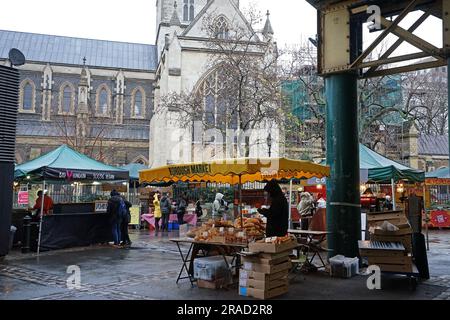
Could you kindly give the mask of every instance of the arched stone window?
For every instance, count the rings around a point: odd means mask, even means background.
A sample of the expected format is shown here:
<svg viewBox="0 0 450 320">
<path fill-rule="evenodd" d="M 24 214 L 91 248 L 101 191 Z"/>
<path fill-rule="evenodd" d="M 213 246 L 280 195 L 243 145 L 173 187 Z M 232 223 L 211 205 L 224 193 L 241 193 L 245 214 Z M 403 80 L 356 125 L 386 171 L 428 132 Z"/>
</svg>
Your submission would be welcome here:
<svg viewBox="0 0 450 320">
<path fill-rule="evenodd" d="M 193 0 L 183 0 L 183 20 L 187 22 L 188 21 L 190 22 L 194 20 L 195 12 L 195 1 Z"/>
<path fill-rule="evenodd" d="M 148 166 L 148 160 L 145 156 L 141 155 L 137 156 L 137 157 L 133 159 L 131 163 L 141 164 L 144 165 Z"/>
<path fill-rule="evenodd" d="M 103 84 L 98 87 L 97 91 L 96 102 L 96 115 L 99 116 L 108 117 L 110 113 L 111 107 L 111 91 L 107 85 Z"/>
<path fill-rule="evenodd" d="M 61 85 L 60 89 L 59 102 L 59 114 L 74 114 L 75 110 L 75 89 L 72 83 L 66 82 Z"/>
<path fill-rule="evenodd" d="M 195 12 L 195 7 L 194 0 L 190 0 L 189 13 L 189 21 L 193 21 L 194 20 Z"/>
<path fill-rule="evenodd" d="M 229 39 L 229 24 L 227 19 L 223 16 L 218 16 L 220 17 L 217 17 L 214 23 L 215 33 L 215 37 L 219 39 Z"/>
<path fill-rule="evenodd" d="M 189 21 L 189 0 L 184 0 L 183 9 L 183 20 L 185 21 Z"/>
<path fill-rule="evenodd" d="M 204 106 L 203 122 L 207 127 L 211 128 L 213 127 L 221 130 L 232 129 L 237 129 L 238 125 L 237 116 L 237 112 L 231 107 L 232 100 L 227 93 L 227 82 L 225 77 L 220 71 L 221 67 L 218 67 L 207 73 L 205 77 L 198 82 L 197 89 L 197 94 L 202 99 Z"/>
<path fill-rule="evenodd" d="M 145 91 L 142 87 L 138 87 L 133 90 L 132 94 L 131 105 L 131 116 L 134 118 L 145 118 L 146 98 Z"/>
<path fill-rule="evenodd" d="M 20 94 L 19 109 L 20 112 L 29 113 L 34 113 L 35 111 L 36 90 L 35 85 L 33 81 L 29 79 L 25 79 L 21 84 Z"/>
</svg>

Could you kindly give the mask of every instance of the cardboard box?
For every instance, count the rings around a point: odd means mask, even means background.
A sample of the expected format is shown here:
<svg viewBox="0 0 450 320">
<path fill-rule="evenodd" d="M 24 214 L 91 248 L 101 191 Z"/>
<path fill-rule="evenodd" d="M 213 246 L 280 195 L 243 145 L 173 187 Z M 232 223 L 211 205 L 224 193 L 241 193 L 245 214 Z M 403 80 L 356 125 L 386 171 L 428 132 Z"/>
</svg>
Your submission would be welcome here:
<svg viewBox="0 0 450 320">
<path fill-rule="evenodd" d="M 395 225 L 400 229 L 396 231 L 389 231 L 378 229 L 374 229 L 374 230 L 373 234 L 377 235 L 394 236 L 406 235 L 410 235 L 413 233 L 412 230 L 412 229 L 408 222 L 407 224 L 403 224 Z"/>
<path fill-rule="evenodd" d="M 411 265 L 412 267 L 412 256 L 408 255 L 410 256 L 394 257 L 368 257 L 368 261 L 369 265 L 382 265 L 386 264 L 401 265 Z"/>
<path fill-rule="evenodd" d="M 288 261 L 289 257 L 290 256 L 285 255 L 284 256 L 278 257 L 274 259 L 272 258 L 263 258 L 258 256 L 254 257 L 242 257 L 242 263 L 249 262 L 256 264 L 271 265 L 275 265 Z"/>
<path fill-rule="evenodd" d="M 239 286 L 244 287 L 258 289 L 266 291 L 274 289 L 282 286 L 286 286 L 289 285 L 289 281 L 286 273 L 285 277 L 282 278 L 269 281 L 250 279 L 240 279 L 239 284 Z"/>
<path fill-rule="evenodd" d="M 229 279 L 221 278 L 223 279 L 217 279 L 213 281 L 208 281 L 199 279 L 198 281 L 197 279 L 197 284 L 198 288 L 212 289 L 215 290 L 220 289 L 229 285 L 230 283 Z"/>
<path fill-rule="evenodd" d="M 411 265 L 405 264 L 393 265 L 395 264 L 378 264 L 379 267 L 382 272 L 391 272 L 408 273 L 412 273 L 413 271 L 413 267 L 411 263 Z"/>
<path fill-rule="evenodd" d="M 249 262 L 244 262 L 243 265 L 243 269 L 256 272 L 269 274 L 276 273 L 287 270 L 289 270 L 292 266 L 291 262 L 288 257 L 284 262 L 279 264 L 273 265 L 267 265 Z"/>
<path fill-rule="evenodd" d="M 287 276 L 289 271 L 288 269 L 275 273 L 269 274 L 241 269 L 240 268 L 239 278 L 242 279 L 253 279 L 259 281 L 264 281 L 268 282 L 283 278 Z"/>
<path fill-rule="evenodd" d="M 264 290 L 252 288 L 243 287 L 239 287 L 239 294 L 242 296 L 252 297 L 265 300 L 277 297 L 287 293 L 288 291 L 288 287 L 289 286 L 285 285 L 280 287 L 269 290 Z"/>
<path fill-rule="evenodd" d="M 285 251 L 278 253 L 259 253 L 258 256 L 263 259 L 270 259 L 275 260 L 283 257 L 287 257 L 291 255 L 292 253 L 292 251 L 291 251 L 287 250 L 289 251 Z"/>
<path fill-rule="evenodd" d="M 403 211 L 397 210 L 399 211 L 374 212 L 368 212 L 367 215 L 367 221 L 375 221 L 384 220 L 388 221 L 390 219 L 394 219 L 402 217 L 406 217 Z"/>
<path fill-rule="evenodd" d="M 258 242 L 249 243 L 249 251 L 252 252 L 273 253 L 278 253 L 291 250 L 299 246 L 298 245 L 295 241 L 289 241 L 280 244 L 268 243 L 256 243 Z"/>
<path fill-rule="evenodd" d="M 401 211 L 391 211 L 393 212 L 381 213 L 367 213 L 367 226 L 368 228 L 372 227 L 376 227 L 381 225 L 386 221 L 387 221 L 397 226 L 409 224 L 409 222 L 407 218 L 403 212 Z"/>
</svg>

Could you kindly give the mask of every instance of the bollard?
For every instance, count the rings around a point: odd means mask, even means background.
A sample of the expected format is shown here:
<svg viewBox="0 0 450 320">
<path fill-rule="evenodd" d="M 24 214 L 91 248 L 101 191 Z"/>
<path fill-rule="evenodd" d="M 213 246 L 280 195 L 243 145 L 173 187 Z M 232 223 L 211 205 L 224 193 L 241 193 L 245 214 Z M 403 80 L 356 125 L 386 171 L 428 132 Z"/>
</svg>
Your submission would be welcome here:
<svg viewBox="0 0 450 320">
<path fill-rule="evenodd" d="M 30 252 L 30 248 L 31 228 L 31 224 L 32 218 L 28 215 L 24 217 L 23 222 L 23 236 L 22 253 L 28 253 Z"/>
</svg>

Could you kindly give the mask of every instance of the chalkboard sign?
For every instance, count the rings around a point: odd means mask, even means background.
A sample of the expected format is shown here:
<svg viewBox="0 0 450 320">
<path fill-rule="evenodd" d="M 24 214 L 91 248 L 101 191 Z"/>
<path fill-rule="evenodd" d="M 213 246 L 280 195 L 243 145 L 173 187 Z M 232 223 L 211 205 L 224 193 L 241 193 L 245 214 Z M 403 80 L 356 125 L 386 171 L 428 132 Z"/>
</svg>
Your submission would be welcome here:
<svg viewBox="0 0 450 320">
<path fill-rule="evenodd" d="M 108 202 L 106 201 L 96 201 L 95 204 L 95 212 L 98 213 L 106 213 L 107 209 L 107 206 Z"/>
</svg>

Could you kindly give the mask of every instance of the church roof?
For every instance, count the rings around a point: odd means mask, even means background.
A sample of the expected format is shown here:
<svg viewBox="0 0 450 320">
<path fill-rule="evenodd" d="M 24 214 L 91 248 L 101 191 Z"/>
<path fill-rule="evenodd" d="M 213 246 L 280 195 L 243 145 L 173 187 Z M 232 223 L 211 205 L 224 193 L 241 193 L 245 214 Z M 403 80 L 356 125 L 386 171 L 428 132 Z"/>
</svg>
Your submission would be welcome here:
<svg viewBox="0 0 450 320">
<path fill-rule="evenodd" d="M 449 152 L 449 143 L 448 136 L 444 135 L 440 136 L 426 135 L 421 135 L 418 142 L 419 148 L 419 154 L 422 155 L 448 156 Z"/>
<path fill-rule="evenodd" d="M 0 30 L 0 59 L 7 59 L 10 48 L 16 48 L 23 52 L 27 61 L 58 64 L 79 65 L 83 63 L 83 57 L 86 57 L 87 65 L 94 67 L 113 68 L 129 69 L 147 71 L 152 71 L 156 70 L 158 60 L 156 46 L 152 45 L 79 38 L 19 32 Z"/>
</svg>

